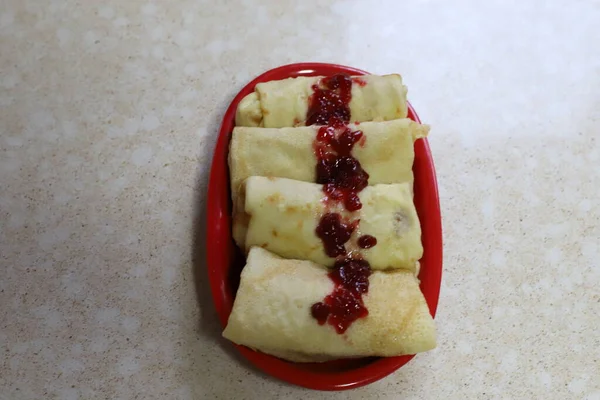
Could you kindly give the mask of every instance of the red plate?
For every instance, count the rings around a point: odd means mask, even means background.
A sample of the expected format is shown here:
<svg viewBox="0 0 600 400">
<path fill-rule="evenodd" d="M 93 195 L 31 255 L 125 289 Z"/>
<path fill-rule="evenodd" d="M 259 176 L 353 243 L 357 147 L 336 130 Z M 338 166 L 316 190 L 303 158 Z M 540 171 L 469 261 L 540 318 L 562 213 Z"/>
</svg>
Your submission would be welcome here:
<svg viewBox="0 0 600 400">
<path fill-rule="evenodd" d="M 369 74 L 364 71 L 340 65 L 317 63 L 300 63 L 279 67 L 263 73 L 243 88 L 233 100 L 224 116 L 214 154 L 208 190 L 207 213 L 207 266 L 214 303 L 222 325 L 225 327 L 232 308 L 245 258 L 233 243 L 231 231 L 231 208 L 227 159 L 230 137 L 233 129 L 236 109 L 241 99 L 252 92 L 257 83 L 300 76 L 332 75 L 338 73 L 357 75 Z M 275 377 L 293 384 L 317 390 L 343 390 L 365 385 L 385 377 L 411 360 L 414 355 L 384 358 L 373 357 L 348 360 L 341 360 L 324 363 L 292 363 L 237 345 L 240 352 L 257 367 Z M 438 301 L 442 271 L 442 234 L 440 210 L 434 165 L 427 139 L 420 139 L 415 144 L 415 160 L 413 168 L 415 180 L 414 188 L 415 194 L 414 199 L 422 227 L 422 238 L 424 250 L 420 271 L 421 289 L 426 299 L 432 316 L 435 316 Z M 408 117 L 416 121 L 421 122 L 413 109 L 409 104 Z"/>
</svg>

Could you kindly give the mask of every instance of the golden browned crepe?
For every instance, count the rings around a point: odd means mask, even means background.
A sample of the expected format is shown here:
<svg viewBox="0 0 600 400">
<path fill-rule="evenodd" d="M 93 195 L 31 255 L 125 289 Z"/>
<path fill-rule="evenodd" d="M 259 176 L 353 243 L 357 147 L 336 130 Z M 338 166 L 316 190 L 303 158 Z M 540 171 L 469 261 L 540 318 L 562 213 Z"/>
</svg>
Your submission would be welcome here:
<svg viewBox="0 0 600 400">
<path fill-rule="evenodd" d="M 318 126 L 292 128 L 258 128 L 238 127 L 234 129 L 230 145 L 229 157 L 232 197 L 235 203 L 239 186 L 247 177 L 254 176 L 280 177 L 315 183 L 317 160 L 312 146 L 317 134 Z M 430 127 L 415 122 L 409 119 L 399 119 L 385 122 L 366 122 L 359 125 L 350 124 L 350 129 L 362 131 L 364 139 L 352 149 L 352 154 L 360 163 L 362 167 L 369 175 L 369 184 L 413 182 L 412 168 L 414 159 L 414 141 L 427 136 Z"/>
<path fill-rule="evenodd" d="M 420 223 L 413 200 L 414 141 L 428 135 L 429 127 L 407 119 L 407 91 L 399 74 L 381 76 L 371 75 L 353 77 L 350 88 L 348 78 L 337 76 L 321 81 L 322 77 L 301 77 L 261 83 L 238 104 L 228 158 L 233 202 L 233 236 L 236 243 L 248 255 L 238 291 L 223 336 L 236 343 L 292 362 L 321 362 L 335 359 L 374 356 L 388 357 L 428 351 L 436 347 L 435 326 L 416 277 L 423 252 Z M 344 205 L 348 183 L 361 190 L 356 194 L 363 206 L 350 213 Z M 314 151 L 321 152 L 320 179 L 336 185 L 335 193 L 327 189 L 337 200 L 328 199 L 317 179 L 317 158 Z M 306 126 L 309 113 L 309 123 L 329 121 L 340 136 L 338 142 L 317 126 Z M 332 113 L 325 105 L 337 104 L 336 95 L 345 103 Z M 346 197 L 348 208 L 356 208 L 356 197 Z M 346 241 L 343 245 L 331 246 L 341 236 Z M 336 124 L 349 118 L 350 124 L 341 128 Z M 325 216 L 329 224 L 320 223 Z"/>
<path fill-rule="evenodd" d="M 236 115 L 236 126 L 276 128 L 299 126 L 305 125 L 306 118 L 309 105 L 309 98 L 313 92 L 312 86 L 317 83 L 323 77 L 299 77 L 261 83 L 257 84 L 253 93 L 247 96 L 239 103 Z M 364 84 L 353 83 L 351 91 L 352 97 L 349 105 L 351 114 L 350 122 L 358 122 L 379 120 L 379 121 L 403 118 L 407 116 L 406 86 L 403 85 L 401 76 L 397 74 L 380 76 L 374 75 L 357 76 Z"/>
<path fill-rule="evenodd" d="M 432 349 L 436 346 L 436 336 L 434 324 L 416 278 L 409 271 L 374 272 L 369 279 L 369 291 L 363 298 L 369 316 L 356 320 L 344 334 L 339 334 L 329 324 L 319 325 L 311 315 L 310 307 L 332 292 L 334 286 L 325 269 L 309 261 L 283 259 L 264 249 L 253 247 L 249 252 L 247 263 L 242 272 L 240 286 L 223 336 L 231 341 L 292 361 L 301 362 L 320 361 L 348 357 L 373 356 L 393 356 L 418 353 Z"/>
<path fill-rule="evenodd" d="M 315 233 L 320 217 L 326 213 L 335 211 L 352 220 L 360 219 L 360 225 L 346 246 L 347 250 L 358 250 L 356 243 L 358 236 L 368 234 L 377 238 L 377 245 L 369 249 L 360 249 L 361 254 L 374 270 L 401 268 L 415 272 L 415 263 L 422 257 L 421 230 L 417 214 L 412 198 L 411 183 L 370 185 L 359 193 L 362 207 L 358 212 L 349 213 L 340 204 L 328 205 L 323 201 L 322 185 L 281 178 L 250 177 L 244 182 L 234 215 L 234 239 L 241 248 L 248 250 L 253 246 L 260 246 L 286 258 L 308 260 L 327 266 L 333 266 L 335 259 L 327 256 L 320 238 Z"/>
</svg>

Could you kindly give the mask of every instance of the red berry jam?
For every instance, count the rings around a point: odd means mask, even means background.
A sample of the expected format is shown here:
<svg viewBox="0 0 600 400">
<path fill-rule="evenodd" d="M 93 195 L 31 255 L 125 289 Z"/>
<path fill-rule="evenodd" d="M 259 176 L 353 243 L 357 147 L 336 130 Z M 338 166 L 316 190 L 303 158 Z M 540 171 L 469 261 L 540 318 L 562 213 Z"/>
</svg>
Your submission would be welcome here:
<svg viewBox="0 0 600 400">
<path fill-rule="evenodd" d="M 377 239 L 373 236 L 369 235 L 362 235 L 358 240 L 358 246 L 361 248 L 366 249 L 374 247 L 377 243 Z"/>
<path fill-rule="evenodd" d="M 366 81 L 340 74 L 325 78 L 312 87 L 314 92 L 309 101 L 306 125 L 325 125 L 319 128 L 314 143 L 315 154 L 317 159 L 316 174 L 317 183 L 322 184 L 326 199 L 331 202 L 342 203 L 346 210 L 353 212 L 362 208 L 358 193 L 367 187 L 369 176 L 357 159 L 352 156 L 352 151 L 355 145 L 364 146 L 366 138 L 360 130 L 353 131 L 346 125 L 350 120 L 350 112 L 351 88 L 353 83 L 364 87 Z M 311 314 L 320 325 L 327 323 L 333 326 L 338 334 L 344 333 L 353 322 L 368 315 L 368 311 L 363 302 L 362 295 L 368 292 L 371 269 L 369 263 L 363 259 L 348 258 L 345 246 L 360 222 L 359 218 L 350 222 L 343 221 L 340 214 L 328 212 L 322 216 L 316 229 L 317 236 L 321 239 L 326 253 L 329 257 L 338 258 L 328 276 L 335 284 L 334 290 L 321 301 L 312 305 Z M 375 246 L 377 242 L 375 236 L 363 235 L 358 240 L 358 247 L 365 249 Z"/>
<path fill-rule="evenodd" d="M 364 305 L 362 295 L 368 292 L 369 283 L 368 279 L 371 273 L 370 267 L 367 261 L 354 259 L 346 259 L 335 262 L 333 270 L 328 274 L 335 284 L 335 289 L 331 294 L 325 297 L 324 301 L 313 304 L 311 308 L 311 315 L 322 325 L 326 322 L 333 326 L 338 334 L 344 333 L 353 322 L 368 315 L 368 311 Z"/>
<path fill-rule="evenodd" d="M 356 294 L 362 294 L 368 292 L 369 283 L 368 279 L 371 273 L 371 269 L 369 263 L 364 260 L 347 258 L 349 259 L 338 260 L 334 265 L 333 269 L 329 274 L 330 278 L 337 284 L 342 286 Z"/>
<path fill-rule="evenodd" d="M 362 167 L 359 161 L 351 155 L 352 148 L 363 138 L 363 133 L 359 131 L 353 131 L 347 127 L 335 128 L 331 126 L 324 126 L 319 129 L 314 146 L 317 159 L 316 174 L 316 182 L 324 185 L 324 191 L 329 199 L 342 202 L 348 211 L 358 211 L 362 206 L 357 193 L 364 189 L 368 184 L 369 175 Z"/>
<path fill-rule="evenodd" d="M 327 213 L 322 216 L 316 229 L 316 233 L 323 243 L 327 255 L 333 258 L 346 255 L 345 243 L 349 240 L 358 223 L 345 223 L 341 218 L 340 214 L 336 213 Z"/>
<path fill-rule="evenodd" d="M 313 92 L 309 99 L 309 105 L 307 115 L 306 125 L 338 125 L 350 122 L 350 109 L 349 105 L 351 97 L 352 80 L 349 75 L 343 74 L 338 74 L 328 77 L 322 78 L 319 83 L 312 86 Z"/>
<path fill-rule="evenodd" d="M 345 126 L 340 127 L 326 126 L 319 127 L 317 134 L 315 148 L 316 153 L 319 158 L 323 158 L 328 154 L 335 154 L 339 156 L 351 157 L 351 152 L 355 144 L 360 141 L 363 136 L 363 132 L 358 130 L 354 131 Z"/>
<path fill-rule="evenodd" d="M 327 320 L 328 323 L 333 326 L 338 334 L 343 334 L 353 322 L 360 318 L 368 316 L 368 311 L 364 305 L 361 296 L 354 293 L 342 287 L 337 287 L 332 294 L 326 297 L 325 302 L 330 305 L 331 311 Z"/>
</svg>

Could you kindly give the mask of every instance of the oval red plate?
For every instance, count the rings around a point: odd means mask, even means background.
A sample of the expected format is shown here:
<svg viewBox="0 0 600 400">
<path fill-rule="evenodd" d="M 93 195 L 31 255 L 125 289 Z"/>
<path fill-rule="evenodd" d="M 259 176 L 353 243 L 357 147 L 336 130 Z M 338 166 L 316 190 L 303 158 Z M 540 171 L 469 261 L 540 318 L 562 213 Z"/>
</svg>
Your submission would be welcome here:
<svg viewBox="0 0 600 400">
<path fill-rule="evenodd" d="M 215 148 L 208 189 L 207 212 L 207 267 L 214 303 L 222 325 L 225 328 L 234 300 L 245 259 L 233 242 L 231 231 L 231 208 L 227 159 L 230 136 L 233 129 L 236 109 L 241 99 L 252 92 L 257 83 L 300 76 L 332 75 L 338 73 L 357 75 L 369 74 L 364 71 L 340 65 L 317 63 L 300 63 L 279 67 L 263 73 L 243 88 L 234 99 L 227 110 L 223 120 Z M 375 357 L 306 364 L 289 362 L 237 345 L 240 352 L 257 367 L 275 377 L 293 384 L 317 390 L 341 390 L 363 386 L 386 376 L 410 361 L 414 356 L 379 358 Z M 415 194 L 414 199 L 422 227 L 422 238 L 424 250 L 420 273 L 421 287 L 432 315 L 436 313 L 442 274 L 442 236 L 441 219 L 435 171 L 433 161 L 427 140 L 422 138 L 415 143 L 415 159 L 413 167 L 415 181 L 414 188 Z M 408 117 L 420 123 L 417 115 L 409 104 Z"/>
</svg>

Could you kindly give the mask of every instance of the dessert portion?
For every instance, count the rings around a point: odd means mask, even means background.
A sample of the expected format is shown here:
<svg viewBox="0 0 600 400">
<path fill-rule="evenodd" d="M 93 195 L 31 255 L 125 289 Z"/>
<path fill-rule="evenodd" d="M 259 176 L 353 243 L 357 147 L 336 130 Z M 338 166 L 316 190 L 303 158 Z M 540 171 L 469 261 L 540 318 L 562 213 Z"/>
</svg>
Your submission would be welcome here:
<svg viewBox="0 0 600 400">
<path fill-rule="evenodd" d="M 272 178 L 253 176 L 244 181 L 234 218 L 233 226 L 234 238 L 239 247 L 247 251 L 253 246 L 259 246 L 287 258 L 308 260 L 330 267 L 334 265 L 337 257 L 358 254 L 369 263 L 372 269 L 394 269 L 399 268 L 414 271 L 416 262 L 422 257 L 421 230 L 409 183 L 393 184 L 383 184 L 365 187 L 358 195 L 362 208 L 351 213 L 337 201 L 324 198 L 323 185 L 280 178 Z"/>
<path fill-rule="evenodd" d="M 329 116 L 336 115 L 347 122 L 380 121 L 403 118 L 407 116 L 406 86 L 403 85 L 401 76 L 397 74 L 379 76 L 375 75 L 351 76 L 339 74 L 328 77 L 299 77 L 256 84 L 255 91 L 241 100 L 236 113 L 236 126 L 275 128 L 311 125 L 327 125 Z"/>
<path fill-rule="evenodd" d="M 394 356 L 425 351 L 435 347 L 435 327 L 416 277 L 423 252 L 420 223 L 413 200 L 413 181 L 414 141 L 428 135 L 429 127 L 407 119 L 406 90 L 399 75 L 353 77 L 340 74 L 327 77 L 296 78 L 257 84 L 254 93 L 243 99 L 238 107 L 229 156 L 233 210 L 233 234 L 235 242 L 248 256 L 224 336 L 234 342 L 291 361 L 304 362 L 366 356 Z"/>
<path fill-rule="evenodd" d="M 318 160 L 314 145 L 314 141 L 321 127 L 315 126 L 290 128 L 260 128 L 238 127 L 234 128 L 230 145 L 229 160 L 232 196 L 235 203 L 241 183 L 250 176 L 280 177 L 316 183 L 318 179 L 316 172 Z M 352 149 L 351 153 L 369 175 L 369 184 L 413 182 L 414 141 L 428 135 L 429 127 L 405 118 L 383 122 L 365 122 L 358 125 L 348 124 L 349 133 L 360 131 L 362 135 Z M 349 142 L 354 138 L 350 137 L 345 140 Z"/>
<path fill-rule="evenodd" d="M 362 307 L 348 309 L 346 297 L 352 302 L 353 296 L 345 296 L 345 292 L 360 290 L 360 286 L 356 284 L 349 289 L 331 279 L 326 269 L 310 261 L 283 259 L 259 247 L 253 247 L 249 252 L 246 266 L 242 272 L 240 285 L 228 324 L 223 334 L 228 340 L 289 360 L 299 362 L 323 361 L 339 358 L 367 356 L 394 356 L 400 354 L 412 354 L 433 349 L 436 341 L 434 324 L 414 273 L 402 270 L 383 272 L 373 271 L 368 278 L 368 291 L 364 294 Z M 317 321 L 311 314 L 311 307 L 324 300 L 328 307 Z M 366 317 L 357 317 L 364 309 L 369 311 Z"/>
</svg>

